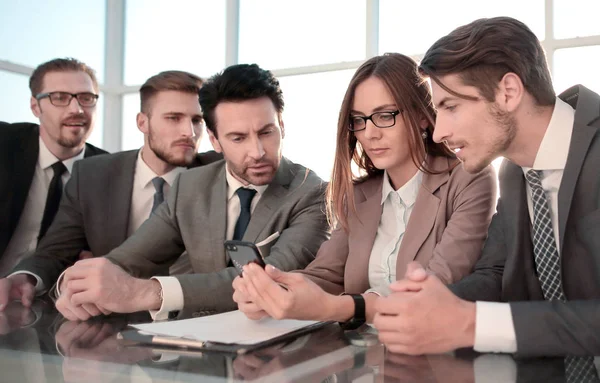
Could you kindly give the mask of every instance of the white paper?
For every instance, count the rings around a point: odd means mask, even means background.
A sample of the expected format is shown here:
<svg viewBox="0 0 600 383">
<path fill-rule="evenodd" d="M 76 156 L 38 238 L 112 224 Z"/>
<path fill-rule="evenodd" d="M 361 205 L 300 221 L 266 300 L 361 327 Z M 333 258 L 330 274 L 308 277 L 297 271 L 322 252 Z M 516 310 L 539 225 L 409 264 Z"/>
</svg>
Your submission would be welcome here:
<svg viewBox="0 0 600 383">
<path fill-rule="evenodd" d="M 318 323 L 317 321 L 286 320 L 278 320 L 270 318 L 266 318 L 256 321 L 247 318 L 240 310 L 220 314 L 184 320 L 136 325 L 131 326 L 147 333 L 157 335 L 190 339 L 200 341 L 230 344 L 238 344 L 253 345 L 294 331 Z"/>
</svg>

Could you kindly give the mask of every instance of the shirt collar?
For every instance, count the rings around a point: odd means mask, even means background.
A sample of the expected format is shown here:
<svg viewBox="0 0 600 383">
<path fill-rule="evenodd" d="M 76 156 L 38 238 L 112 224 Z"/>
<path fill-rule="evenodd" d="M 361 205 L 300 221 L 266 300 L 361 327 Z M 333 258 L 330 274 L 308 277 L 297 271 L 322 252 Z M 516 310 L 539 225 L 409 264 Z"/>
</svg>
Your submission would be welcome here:
<svg viewBox="0 0 600 383">
<path fill-rule="evenodd" d="M 389 180 L 389 177 L 386 170 L 383 177 L 382 196 L 381 203 L 382 205 L 391 193 L 397 193 L 400 198 L 406 207 L 410 207 L 415 203 L 418 193 L 419 188 L 421 184 L 422 178 L 422 173 L 419 169 L 412 178 L 401 187 L 398 190 L 394 190 Z"/>
<path fill-rule="evenodd" d="M 226 180 L 228 185 L 227 192 L 227 200 L 229 201 L 234 195 L 238 188 L 243 187 L 256 190 L 258 195 L 262 197 L 262 195 L 269 185 L 262 185 L 258 186 L 250 184 L 248 185 L 244 185 L 230 173 L 227 163 L 225 167 L 226 176 Z"/>
<path fill-rule="evenodd" d="M 142 157 L 142 149 L 140 149 L 138 153 L 138 158 L 136 162 L 135 177 L 137 185 L 142 189 L 152 182 L 155 177 L 159 177 L 145 162 Z M 161 176 L 167 183 L 171 187 L 176 177 L 181 173 L 187 169 L 183 167 L 175 167 L 175 168 Z"/>
<path fill-rule="evenodd" d="M 533 169 L 540 170 L 561 170 L 565 168 L 568 155 L 574 122 L 574 116 L 575 112 L 573 108 L 559 98 L 556 98 L 555 106 L 552 114 L 551 119 L 534 160 Z M 532 168 L 522 167 L 525 173 Z"/>
<path fill-rule="evenodd" d="M 44 170 L 52 166 L 56 162 L 60 161 L 55 155 L 51 153 L 40 136 L 39 139 L 39 148 L 38 163 L 42 170 Z M 84 158 L 85 148 L 78 154 L 68 159 L 62 161 L 66 168 L 69 174 L 71 174 L 73 166 L 76 161 Z"/>
</svg>

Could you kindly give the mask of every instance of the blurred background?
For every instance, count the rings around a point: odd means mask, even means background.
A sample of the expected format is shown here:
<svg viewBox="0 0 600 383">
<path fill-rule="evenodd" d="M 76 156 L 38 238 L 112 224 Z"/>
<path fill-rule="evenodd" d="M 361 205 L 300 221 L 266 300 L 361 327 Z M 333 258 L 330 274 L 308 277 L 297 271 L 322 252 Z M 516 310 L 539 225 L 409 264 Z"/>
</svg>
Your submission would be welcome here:
<svg viewBox="0 0 600 383">
<path fill-rule="evenodd" d="M 28 76 L 36 65 L 55 57 L 76 57 L 97 70 L 100 83 L 99 120 L 89 141 L 111 152 L 139 148 L 143 143 L 143 137 L 136 127 L 135 117 L 139 109 L 138 89 L 147 78 L 163 70 L 185 70 L 206 78 L 234 63 L 256 63 L 278 75 L 284 93 L 286 134 L 284 142 L 284 156 L 313 169 L 324 179 L 329 179 L 334 155 L 336 124 L 343 95 L 354 71 L 365 59 L 386 52 L 399 52 L 418 59 L 433 42 L 456 27 L 481 17 L 510 16 L 523 21 L 535 32 L 545 48 L 557 93 L 580 82 L 600 94 L 600 0 L 592 0 L 319 0 L 0 0 L 0 120 L 11 122 L 24 121 L 37 122 L 29 108 Z M 201 151 L 212 149 L 206 136 L 201 144 Z"/>
</svg>

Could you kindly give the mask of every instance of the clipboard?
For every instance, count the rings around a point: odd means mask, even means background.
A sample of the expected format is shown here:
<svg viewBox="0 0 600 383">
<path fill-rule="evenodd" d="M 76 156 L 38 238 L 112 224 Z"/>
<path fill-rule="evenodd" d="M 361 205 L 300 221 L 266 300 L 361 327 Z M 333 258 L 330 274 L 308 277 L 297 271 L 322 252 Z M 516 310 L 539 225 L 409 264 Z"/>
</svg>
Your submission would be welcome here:
<svg viewBox="0 0 600 383">
<path fill-rule="evenodd" d="M 197 340 L 179 337 L 174 337 L 150 334 L 141 331 L 133 328 L 118 333 L 118 338 L 126 341 L 135 342 L 131 345 L 140 346 L 150 346 L 154 348 L 165 348 L 171 350 L 183 350 L 225 353 L 241 355 L 274 345 L 280 343 L 288 342 L 306 334 L 316 331 L 334 322 L 326 321 L 328 322 L 318 322 L 255 344 L 246 344 L 224 343 Z"/>
</svg>

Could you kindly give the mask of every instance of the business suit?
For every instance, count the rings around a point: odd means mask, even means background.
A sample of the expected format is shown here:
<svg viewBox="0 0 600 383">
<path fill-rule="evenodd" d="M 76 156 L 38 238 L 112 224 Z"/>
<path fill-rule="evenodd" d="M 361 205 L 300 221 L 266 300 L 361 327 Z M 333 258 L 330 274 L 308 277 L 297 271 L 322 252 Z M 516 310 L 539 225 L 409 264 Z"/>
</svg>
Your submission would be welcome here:
<svg viewBox="0 0 600 383">
<path fill-rule="evenodd" d="M 58 213 L 46 236 L 40 242 L 34 256 L 24 259 L 12 271 L 29 271 L 39 276 L 48 288 L 53 285 L 64 270 L 78 260 L 79 254 L 82 250 L 90 250 L 95 257 L 105 255 L 127 240 L 136 166 L 139 150 L 133 150 L 79 161 L 74 165 L 72 177 L 66 186 Z M 212 151 L 197 155 L 190 167 L 202 166 L 222 159 L 222 155 Z"/>
<path fill-rule="evenodd" d="M 558 218 L 562 284 L 564 293 L 568 302 L 544 301 L 534 262 L 530 219 L 528 210 L 525 181 L 522 168 L 508 161 L 504 161 L 500 173 L 501 198 L 498 203 L 497 212 L 492 221 L 482 256 L 473 274 L 450 288 L 454 293 L 467 300 L 505 301 L 510 303 L 517 344 L 518 353 L 524 355 L 600 355 L 600 174 L 597 169 L 600 162 L 600 96 L 580 85 L 571 88 L 558 96 L 575 109 L 574 126 L 566 164 L 558 194 Z"/>
<path fill-rule="evenodd" d="M 184 297 L 184 307 L 179 316 L 200 316 L 235 309 L 236 305 L 232 299 L 233 290 L 231 284 L 237 273 L 235 268 L 229 266 L 224 247 L 226 229 L 227 193 L 225 160 L 213 164 L 182 173 L 174 183 L 166 203 L 162 204 L 151 218 L 146 221 L 131 238 L 108 255 L 109 259 L 136 277 L 148 278 L 161 272 L 172 264 L 183 250 L 187 250 L 194 274 L 180 275 L 175 276 L 181 285 Z M 324 212 L 323 200 L 325 183 L 311 171 L 282 157 L 280 165 L 273 180 L 263 194 L 253 212 L 243 238 L 244 241 L 259 242 L 279 231 L 280 236 L 272 245 L 261 248 L 266 262 L 286 271 L 302 268 L 312 261 L 321 243 L 328 238 L 328 226 Z"/>
<path fill-rule="evenodd" d="M 0 220 L 0 256 L 4 253 L 13 235 L 22 214 L 33 178 L 39 153 L 39 125 L 31 123 L 17 123 L 11 124 L 0 122 L 0 216 L 4 218 Z M 107 153 L 107 152 L 92 145 L 85 143 L 84 158 Z M 40 211 L 40 221 L 42 213 Z"/>
<path fill-rule="evenodd" d="M 397 255 L 396 275 L 399 280 L 404 277 L 407 264 L 414 260 L 419 262 L 447 283 L 458 280 L 470 273 L 480 254 L 493 211 L 496 191 L 494 171 L 489 167 L 475 175 L 470 175 L 459 165 L 450 171 L 437 174 L 424 174 L 421 186 Z M 381 203 L 383 176 L 376 176 L 354 186 L 356 213 L 349 212 L 349 233 L 345 232 L 341 227 L 336 229 L 329 240 L 322 245 L 315 260 L 305 269 L 300 271 L 331 294 L 347 293 L 360 294 L 369 289 L 369 262 L 383 208 Z M 442 171 L 452 166 L 454 161 L 444 157 L 430 157 L 430 164 L 435 171 Z"/>
</svg>

